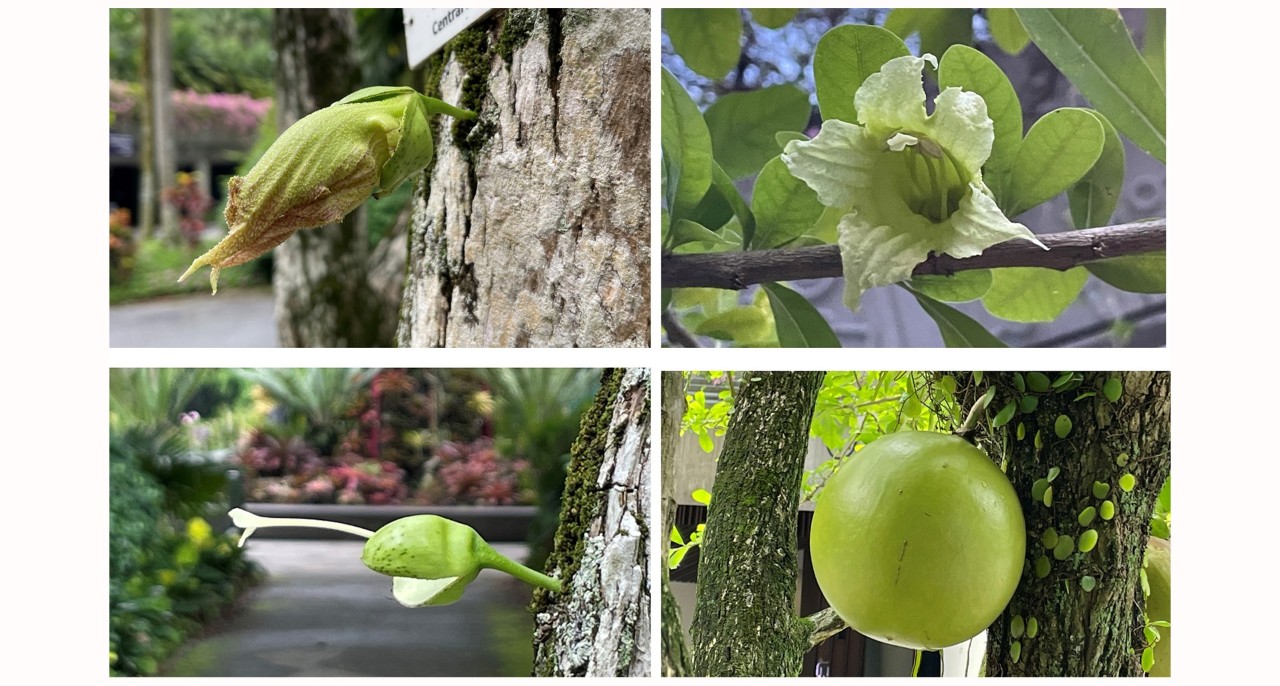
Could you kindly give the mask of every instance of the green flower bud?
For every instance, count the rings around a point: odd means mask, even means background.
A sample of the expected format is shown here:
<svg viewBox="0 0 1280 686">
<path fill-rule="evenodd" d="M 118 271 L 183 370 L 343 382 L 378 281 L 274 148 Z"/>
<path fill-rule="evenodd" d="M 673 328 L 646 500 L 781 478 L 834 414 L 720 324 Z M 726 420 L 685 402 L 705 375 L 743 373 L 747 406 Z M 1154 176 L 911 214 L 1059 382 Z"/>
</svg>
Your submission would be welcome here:
<svg viewBox="0 0 1280 686">
<path fill-rule="evenodd" d="M 180 278 L 180 282 L 206 264 L 212 267 L 210 280 L 215 294 L 220 269 L 246 263 L 283 242 L 297 230 L 316 227 L 341 220 L 369 197 L 381 198 L 431 162 L 433 147 L 428 115 L 440 113 L 467 120 L 476 114 L 415 92 L 412 88 L 379 86 L 358 90 L 330 106 L 310 114 L 288 128 L 244 177 L 233 177 L 228 184 L 228 201 L 225 214 L 229 235 L 194 262 Z"/>
</svg>

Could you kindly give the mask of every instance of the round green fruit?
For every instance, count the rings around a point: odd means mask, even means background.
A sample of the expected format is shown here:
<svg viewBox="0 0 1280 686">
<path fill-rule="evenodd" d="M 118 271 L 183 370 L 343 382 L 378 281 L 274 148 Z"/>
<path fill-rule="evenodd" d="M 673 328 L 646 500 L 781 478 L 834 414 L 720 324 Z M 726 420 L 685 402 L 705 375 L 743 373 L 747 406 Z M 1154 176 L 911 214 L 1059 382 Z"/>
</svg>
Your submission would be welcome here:
<svg viewBox="0 0 1280 686">
<path fill-rule="evenodd" d="M 816 578 L 827 601 L 857 631 L 880 641 L 913 649 L 938 649 L 966 641 L 987 628 L 1007 605 L 1018 584 L 1025 555 L 1025 524 L 1017 496 L 1004 474 L 986 455 L 959 437 L 936 433 L 903 431 L 880 438 L 852 457 L 826 484 L 816 506 L 810 536 L 811 559 Z"/>
<path fill-rule="evenodd" d="M 1171 551 L 1169 541 L 1153 536 L 1148 539 L 1146 571 L 1151 594 L 1146 598 L 1146 613 L 1150 621 L 1170 621 L 1171 575 Z M 1170 676 L 1170 660 L 1171 656 L 1170 627 L 1161 627 L 1159 630 L 1161 637 L 1154 650 L 1155 660 L 1149 676 Z"/>
</svg>

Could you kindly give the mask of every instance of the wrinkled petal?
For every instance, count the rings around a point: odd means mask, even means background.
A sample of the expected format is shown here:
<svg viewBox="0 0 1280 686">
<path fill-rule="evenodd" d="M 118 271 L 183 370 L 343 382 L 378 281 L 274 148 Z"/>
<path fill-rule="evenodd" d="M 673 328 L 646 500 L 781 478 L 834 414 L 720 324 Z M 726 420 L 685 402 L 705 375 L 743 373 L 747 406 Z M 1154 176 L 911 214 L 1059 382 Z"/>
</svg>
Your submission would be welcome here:
<svg viewBox="0 0 1280 686">
<path fill-rule="evenodd" d="M 829 119 L 824 122 L 818 135 L 809 140 L 793 140 L 788 143 L 781 157 L 793 176 L 803 181 L 815 191 L 823 205 L 844 209 L 851 208 L 872 189 L 880 147 L 867 137 L 862 127 L 836 119 Z"/>
<path fill-rule="evenodd" d="M 884 140 L 903 128 L 910 132 L 924 132 L 926 119 L 925 96 L 922 83 L 923 70 L 927 60 L 923 58 L 905 56 L 892 59 L 884 63 L 879 72 L 868 76 L 855 94 L 855 105 L 860 123 L 866 126 L 874 137 Z"/>
<path fill-rule="evenodd" d="M 994 125 L 989 116 L 985 102 L 979 94 L 952 87 L 944 90 L 935 100 L 935 110 L 929 119 L 928 134 L 951 155 L 952 159 L 961 164 L 971 178 L 980 178 L 980 168 L 989 158 L 994 140 Z"/>
<path fill-rule="evenodd" d="M 963 258 L 977 255 L 992 246 L 1010 239 L 1021 238 L 1047 249 L 1025 225 L 1008 220 L 984 187 L 971 183 L 971 192 L 962 200 L 959 208 L 944 225 L 946 229 L 933 249 L 957 258 Z"/>
<path fill-rule="evenodd" d="M 861 294 L 872 288 L 899 282 L 909 278 L 915 266 L 926 259 L 931 251 L 928 222 L 920 218 L 909 227 L 873 224 L 855 212 L 842 218 L 838 226 L 839 244 L 845 282 L 844 301 L 849 310 L 856 311 L 860 305 Z"/>
</svg>

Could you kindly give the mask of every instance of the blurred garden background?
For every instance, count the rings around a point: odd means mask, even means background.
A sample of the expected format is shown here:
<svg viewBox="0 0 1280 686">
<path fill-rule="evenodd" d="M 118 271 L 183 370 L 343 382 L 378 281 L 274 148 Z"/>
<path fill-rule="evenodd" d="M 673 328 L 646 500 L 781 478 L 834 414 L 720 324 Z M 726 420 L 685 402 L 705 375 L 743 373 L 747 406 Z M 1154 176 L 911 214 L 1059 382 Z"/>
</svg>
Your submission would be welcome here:
<svg viewBox="0 0 1280 686">
<path fill-rule="evenodd" d="M 564 475 L 581 414 L 599 387 L 600 370 L 588 369 L 112 369 L 110 381 L 110 646 L 112 675 L 528 675 L 532 657 L 527 587 L 506 577 L 485 578 L 454 606 L 408 610 L 390 600 L 390 580 L 359 565 L 360 540 L 284 539 L 316 530 L 269 529 L 240 549 L 226 512 L 236 506 L 262 514 L 347 521 L 372 528 L 409 513 L 430 512 L 463 521 L 531 567 L 540 569 L 555 530 Z M 431 649 L 453 656 L 432 665 Z M 343 567 L 352 577 L 332 578 Z"/>
<path fill-rule="evenodd" d="M 269 8 L 217 9 L 114 9 L 109 10 L 109 86 L 110 162 L 109 193 L 111 340 L 112 346 L 217 346 L 272 347 L 278 344 L 272 289 L 273 261 L 271 254 L 223 274 L 219 289 L 221 300 L 209 298 L 208 278 L 177 280 L 194 258 L 208 250 L 228 232 L 223 216 L 228 177 L 245 174 L 275 139 L 280 129 L 276 107 L 278 77 L 279 32 L 299 22 Z M 400 9 L 339 10 L 350 34 L 334 41 L 356 57 L 358 85 L 415 85 L 405 58 L 403 15 Z M 405 184 L 389 197 L 366 203 L 362 226 L 371 290 L 388 303 L 399 303 L 412 184 Z M 378 331 L 379 345 L 390 345 L 390 331 Z"/>
</svg>

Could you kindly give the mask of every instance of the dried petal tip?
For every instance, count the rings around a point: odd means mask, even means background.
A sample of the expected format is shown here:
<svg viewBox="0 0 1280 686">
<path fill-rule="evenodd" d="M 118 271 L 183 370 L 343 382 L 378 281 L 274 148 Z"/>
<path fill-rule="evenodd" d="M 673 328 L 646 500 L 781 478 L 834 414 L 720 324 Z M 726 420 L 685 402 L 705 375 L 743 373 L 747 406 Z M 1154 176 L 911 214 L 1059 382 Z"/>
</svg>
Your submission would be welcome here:
<svg viewBox="0 0 1280 686">
<path fill-rule="evenodd" d="M 190 267 L 181 275 L 177 281 L 181 282 L 207 264 L 209 265 L 208 254 L 194 260 Z M 220 271 L 220 267 L 216 266 L 211 267 L 210 281 L 212 289 L 212 294 L 216 295 L 218 282 Z"/>
</svg>

